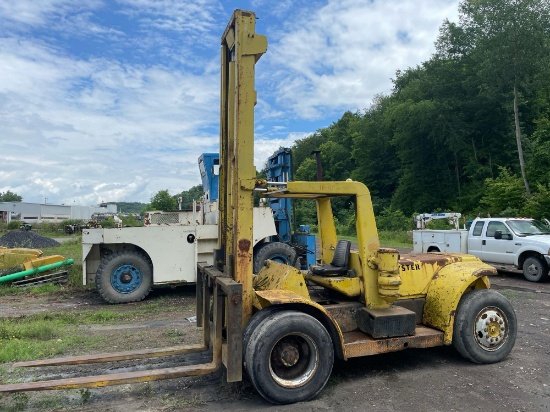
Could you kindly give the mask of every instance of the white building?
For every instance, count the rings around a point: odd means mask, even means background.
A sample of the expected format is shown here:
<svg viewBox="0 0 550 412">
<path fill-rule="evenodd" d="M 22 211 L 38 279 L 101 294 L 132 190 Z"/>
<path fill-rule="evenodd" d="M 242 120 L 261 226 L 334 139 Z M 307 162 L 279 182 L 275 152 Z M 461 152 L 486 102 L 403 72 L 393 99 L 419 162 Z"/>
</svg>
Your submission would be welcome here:
<svg viewBox="0 0 550 412">
<path fill-rule="evenodd" d="M 12 220 L 18 220 L 28 223 L 54 222 L 71 219 L 84 220 L 89 220 L 93 213 L 117 213 L 117 203 L 109 203 L 96 206 L 59 205 L 30 203 L 22 202 L 0 202 L 0 221 L 8 223 Z"/>
</svg>

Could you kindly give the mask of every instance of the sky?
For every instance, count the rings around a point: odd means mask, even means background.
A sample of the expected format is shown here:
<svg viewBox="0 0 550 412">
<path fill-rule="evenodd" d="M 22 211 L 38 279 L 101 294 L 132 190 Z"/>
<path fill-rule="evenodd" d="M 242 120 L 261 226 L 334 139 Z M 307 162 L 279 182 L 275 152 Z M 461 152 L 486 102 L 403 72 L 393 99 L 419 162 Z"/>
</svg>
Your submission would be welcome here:
<svg viewBox="0 0 550 412">
<path fill-rule="evenodd" d="M 167 189 L 172 196 L 200 183 L 197 160 L 202 152 L 219 152 L 219 61 L 220 39 L 234 9 L 252 10 L 257 16 L 256 32 L 268 36 L 268 51 L 256 65 L 255 164 L 259 170 L 278 147 L 291 147 L 295 142 L 338 120 L 344 112 L 367 110 L 376 94 L 390 94 L 396 71 L 414 67 L 429 59 L 435 50 L 434 43 L 444 20 L 457 21 L 459 0 L 235 0 L 1 0 L 0 5 L 0 192 L 14 191 L 26 202 L 91 206 L 103 202 L 148 202 L 158 191 Z"/>
</svg>

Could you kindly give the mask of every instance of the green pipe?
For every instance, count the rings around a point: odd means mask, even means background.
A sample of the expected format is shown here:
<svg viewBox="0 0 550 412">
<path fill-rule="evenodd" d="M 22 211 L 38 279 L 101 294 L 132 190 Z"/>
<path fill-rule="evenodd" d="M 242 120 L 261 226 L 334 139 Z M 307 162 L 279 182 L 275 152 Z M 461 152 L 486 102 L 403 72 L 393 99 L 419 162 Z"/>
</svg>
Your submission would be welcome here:
<svg viewBox="0 0 550 412">
<path fill-rule="evenodd" d="M 58 268 L 64 265 L 70 265 L 74 263 L 74 261 L 71 257 L 71 259 L 63 260 L 63 261 L 41 266 L 39 267 L 3 276 L 0 277 L 0 283 L 8 282 L 14 280 L 28 276 L 33 274 L 45 272 L 52 269 Z"/>
</svg>

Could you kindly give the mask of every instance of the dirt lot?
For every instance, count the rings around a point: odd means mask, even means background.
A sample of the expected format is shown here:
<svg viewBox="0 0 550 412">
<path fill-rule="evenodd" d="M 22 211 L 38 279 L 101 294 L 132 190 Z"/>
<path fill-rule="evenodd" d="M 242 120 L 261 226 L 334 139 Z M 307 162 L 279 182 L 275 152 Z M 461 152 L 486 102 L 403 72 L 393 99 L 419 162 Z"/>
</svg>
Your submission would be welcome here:
<svg viewBox="0 0 550 412">
<path fill-rule="evenodd" d="M 214 375 L 93 389 L 3 395 L 0 399 L 0 411 L 30 410 L 113 411 L 250 411 L 259 409 L 273 411 L 432 411 L 550 411 L 550 350 L 548 344 L 550 336 L 550 283 L 534 284 L 524 281 L 520 274 L 502 274 L 492 279 L 493 285 L 512 301 L 518 317 L 518 336 L 515 348 L 506 361 L 492 365 L 476 365 L 462 359 L 452 347 L 412 350 L 336 363 L 329 383 L 317 398 L 310 402 L 284 406 L 269 405 L 258 395 L 247 381 L 236 384 L 225 383 L 221 372 Z M 192 322 L 186 319 L 193 315 L 194 288 L 156 291 L 144 302 L 122 306 L 116 306 L 116 310 L 141 311 L 142 315 L 134 322 L 111 322 L 81 326 L 87 334 L 99 334 L 110 337 L 108 347 L 96 348 L 97 353 L 147 347 L 158 347 L 198 341 L 199 333 Z M 0 314 L 13 317 L 45 311 L 83 311 L 115 308 L 105 304 L 92 292 L 63 298 L 38 298 L 0 297 Z M 207 357 L 187 356 L 132 363 L 107 364 L 107 371 L 96 366 L 56 367 L 22 370 L 5 365 L 0 377 L 3 382 L 15 378 L 53 378 L 74 376 L 78 374 L 124 371 L 190 363 Z"/>
</svg>

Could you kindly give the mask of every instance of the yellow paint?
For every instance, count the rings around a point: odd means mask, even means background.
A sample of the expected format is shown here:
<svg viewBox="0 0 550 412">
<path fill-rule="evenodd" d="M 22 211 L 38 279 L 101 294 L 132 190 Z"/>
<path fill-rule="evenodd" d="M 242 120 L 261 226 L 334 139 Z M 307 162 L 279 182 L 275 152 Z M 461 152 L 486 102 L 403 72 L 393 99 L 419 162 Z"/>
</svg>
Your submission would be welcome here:
<svg viewBox="0 0 550 412">
<path fill-rule="evenodd" d="M 43 252 L 37 249 L 19 248 L 10 248 L 0 247 L 0 270 L 5 270 L 14 268 L 17 272 L 18 269 L 16 269 L 27 262 L 37 258 L 41 256 Z"/>
<path fill-rule="evenodd" d="M 26 271 L 27 270 L 54 263 L 60 262 L 66 259 L 62 256 L 58 255 L 53 255 L 51 256 L 47 256 L 34 259 L 31 260 L 24 263 L 24 267 Z"/>
<path fill-rule="evenodd" d="M 444 267 L 438 271 L 430 283 L 428 288 L 424 310 L 423 323 L 429 326 L 431 326 L 444 332 L 444 344 L 451 344 L 453 331 L 454 315 L 459 302 L 463 294 L 472 289 L 485 288 L 490 288 L 490 283 L 487 275 L 492 275 L 496 274 L 496 269 L 479 261 L 467 259 L 469 261 L 461 262 L 457 262 Z"/>
<path fill-rule="evenodd" d="M 350 278 L 351 277 L 328 276 L 320 276 L 309 273 L 305 277 L 306 279 L 315 283 L 319 285 L 338 292 L 348 297 L 360 297 L 362 293 L 361 283 L 360 278 L 356 277 Z"/>
<path fill-rule="evenodd" d="M 303 274 L 297 268 L 273 261 L 267 260 L 260 271 L 254 278 L 253 284 L 255 292 L 269 290 L 282 290 L 290 292 L 300 296 L 305 299 L 310 299 L 310 297 Z"/>
<path fill-rule="evenodd" d="M 267 37 L 255 33 L 256 15 L 251 12 L 236 9 L 221 39 L 221 85 L 220 120 L 220 162 L 221 170 L 219 181 L 220 192 L 219 197 L 219 249 L 223 250 L 222 262 L 217 262 L 219 268 L 243 285 L 242 321 L 244 326 L 251 315 L 254 296 L 252 283 L 253 195 L 256 178 L 256 172 L 253 159 L 254 151 L 254 108 L 257 98 L 255 88 L 255 64 L 267 50 Z"/>
</svg>

